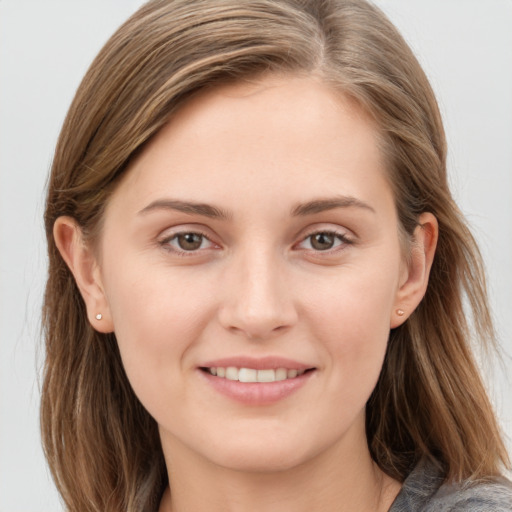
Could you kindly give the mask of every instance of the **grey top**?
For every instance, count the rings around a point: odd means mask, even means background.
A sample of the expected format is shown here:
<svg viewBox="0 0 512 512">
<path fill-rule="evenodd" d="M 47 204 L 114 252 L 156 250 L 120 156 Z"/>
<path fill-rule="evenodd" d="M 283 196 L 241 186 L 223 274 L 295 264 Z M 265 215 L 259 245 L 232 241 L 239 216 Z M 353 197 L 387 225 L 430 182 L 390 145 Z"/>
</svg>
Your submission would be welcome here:
<svg viewBox="0 0 512 512">
<path fill-rule="evenodd" d="M 464 483 L 460 484 L 443 484 L 443 474 L 432 464 L 423 459 L 406 479 L 400 492 L 388 512 L 512 512 L 512 482 L 503 477 L 495 478 L 491 480 Z"/>
</svg>

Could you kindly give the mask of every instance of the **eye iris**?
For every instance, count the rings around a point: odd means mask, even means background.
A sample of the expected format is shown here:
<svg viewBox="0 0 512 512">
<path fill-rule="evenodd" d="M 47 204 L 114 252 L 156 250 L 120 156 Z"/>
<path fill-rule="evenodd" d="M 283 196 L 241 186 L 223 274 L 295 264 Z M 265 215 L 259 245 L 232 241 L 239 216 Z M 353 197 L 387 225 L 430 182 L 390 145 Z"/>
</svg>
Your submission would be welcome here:
<svg viewBox="0 0 512 512">
<path fill-rule="evenodd" d="M 330 234 L 326 233 L 318 233 L 311 236 L 311 245 L 314 249 L 319 250 L 327 250 L 333 247 L 334 243 L 334 236 Z"/>
<path fill-rule="evenodd" d="M 201 247 L 202 241 L 202 235 L 195 233 L 184 233 L 186 234 L 181 234 L 177 236 L 177 240 L 179 245 L 181 249 L 188 251 L 195 250 Z"/>
</svg>

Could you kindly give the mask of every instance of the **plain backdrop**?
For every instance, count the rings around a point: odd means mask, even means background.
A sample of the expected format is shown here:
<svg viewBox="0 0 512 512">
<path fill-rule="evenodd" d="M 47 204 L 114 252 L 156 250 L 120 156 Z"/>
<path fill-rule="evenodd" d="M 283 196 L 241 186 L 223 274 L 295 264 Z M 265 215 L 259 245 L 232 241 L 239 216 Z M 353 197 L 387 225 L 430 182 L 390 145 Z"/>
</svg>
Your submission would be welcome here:
<svg viewBox="0 0 512 512">
<path fill-rule="evenodd" d="M 59 129 L 75 90 L 92 59 L 115 28 L 143 2 L 134 0 L 0 0 L 0 512 L 45 512 L 62 510 L 42 454 L 38 429 L 39 383 L 42 350 L 39 329 L 41 299 L 45 283 L 46 259 L 42 223 L 45 183 Z M 481 247 L 487 267 L 492 303 L 501 343 L 504 349 L 503 362 L 492 367 L 483 364 L 491 395 L 505 431 L 512 438 L 512 378 L 506 377 L 512 370 L 512 187 L 512 0 L 378 0 L 378 4 L 387 12 L 416 52 L 437 93 L 445 121 L 449 144 L 449 169 L 454 193 L 471 224 Z"/>
</svg>

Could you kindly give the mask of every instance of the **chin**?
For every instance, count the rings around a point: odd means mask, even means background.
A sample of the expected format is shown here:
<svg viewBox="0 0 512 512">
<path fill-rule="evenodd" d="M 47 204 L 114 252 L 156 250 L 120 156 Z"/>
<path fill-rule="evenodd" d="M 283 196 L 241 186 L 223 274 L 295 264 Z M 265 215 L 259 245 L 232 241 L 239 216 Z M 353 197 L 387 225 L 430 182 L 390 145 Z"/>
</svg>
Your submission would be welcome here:
<svg viewBox="0 0 512 512">
<path fill-rule="evenodd" d="M 272 473 L 288 471 L 301 465 L 308 459 L 302 454 L 298 454 L 295 450 L 290 453 L 282 450 L 278 451 L 258 448 L 253 450 L 245 450 L 241 453 L 224 453 L 222 457 L 216 456 L 218 466 L 235 471 L 249 473 Z"/>
<path fill-rule="evenodd" d="M 300 466 L 322 451 L 322 447 L 307 447 L 306 444 L 288 435 L 286 439 L 279 437 L 270 438 L 260 434 L 251 438 L 241 436 L 234 440 L 226 441 L 212 449 L 214 445 L 210 445 L 209 453 L 205 454 L 215 465 L 235 471 L 251 473 L 271 473 L 287 471 Z"/>
</svg>

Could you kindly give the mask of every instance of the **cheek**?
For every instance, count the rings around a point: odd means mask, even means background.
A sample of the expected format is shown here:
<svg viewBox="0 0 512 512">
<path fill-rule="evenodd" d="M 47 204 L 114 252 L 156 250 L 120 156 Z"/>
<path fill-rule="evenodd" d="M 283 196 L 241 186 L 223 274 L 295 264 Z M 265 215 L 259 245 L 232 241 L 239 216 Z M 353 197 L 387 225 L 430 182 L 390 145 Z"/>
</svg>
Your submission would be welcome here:
<svg viewBox="0 0 512 512">
<path fill-rule="evenodd" d="M 201 338 L 201 333 L 212 314 L 213 308 L 210 297 L 214 296 L 202 287 L 192 286 L 189 278 L 175 269 L 171 272 L 161 268 L 156 271 L 148 264 L 143 265 L 117 259 L 106 281 L 107 294 L 114 324 L 115 333 L 125 370 L 132 387 L 141 401 L 150 411 L 156 407 L 159 397 L 166 388 L 176 390 L 180 383 L 176 377 L 190 366 L 189 356 L 195 345 Z"/>
<path fill-rule="evenodd" d="M 388 333 L 390 320 L 398 288 L 398 269 L 392 270 L 383 266 L 374 269 L 362 265 L 358 267 L 352 266 L 340 270 L 310 289 L 304 314 L 313 313 L 319 326 L 332 334 L 326 338 L 338 335 L 342 341 L 345 335 L 352 340 L 358 339 L 363 344 L 373 338 L 372 333 L 379 338 L 382 333 Z M 313 288 L 315 293 L 310 293 Z"/>
<path fill-rule="evenodd" d="M 341 276 L 320 294 L 316 294 L 310 300 L 309 311 L 316 311 L 314 325 L 315 329 L 314 336 L 323 341 L 323 348 L 332 373 L 332 391 L 343 394 L 344 398 L 355 405 L 365 403 L 376 383 L 380 373 L 386 351 L 390 328 L 390 316 L 393 309 L 398 277 L 391 273 L 366 271 L 356 272 L 354 268 L 352 272 L 347 272 L 345 276 Z"/>
<path fill-rule="evenodd" d="M 140 261 L 116 261 L 115 269 L 109 273 L 106 281 L 107 295 L 114 322 L 115 331 L 118 338 L 140 344 L 147 348 L 151 346 L 156 349 L 162 344 L 161 348 L 168 347 L 170 342 L 177 342 L 181 339 L 186 339 L 206 321 L 211 304 L 209 299 L 212 295 L 206 286 L 208 281 L 185 270 L 167 268 L 163 265 L 153 265 L 141 259 Z"/>
</svg>

